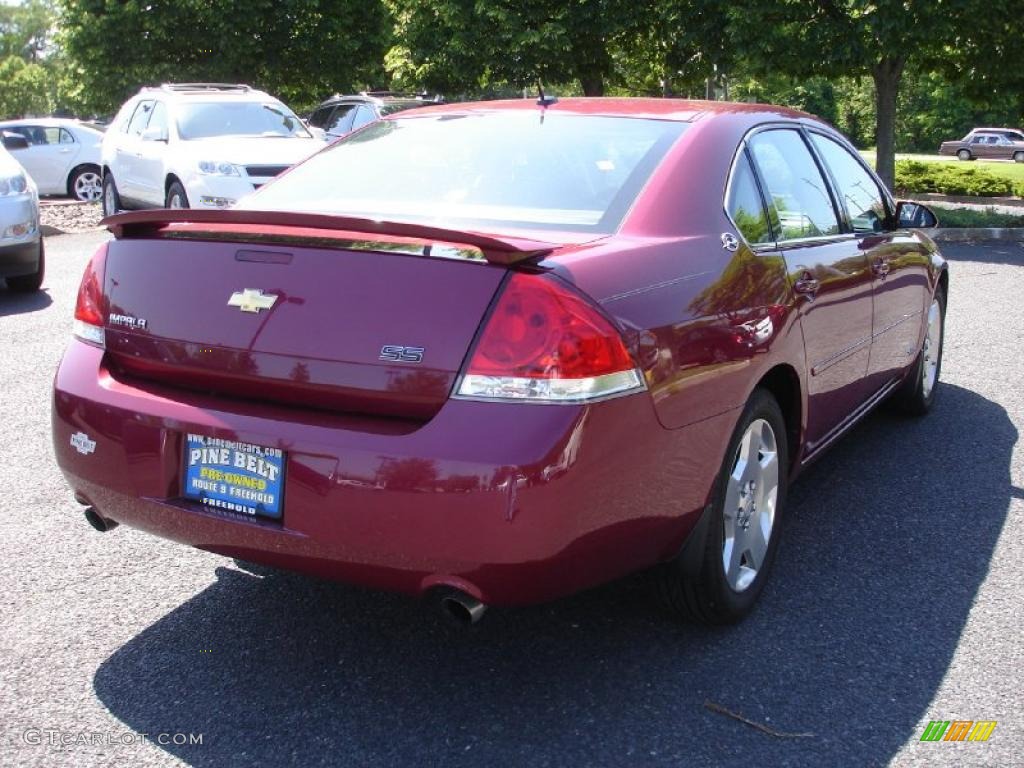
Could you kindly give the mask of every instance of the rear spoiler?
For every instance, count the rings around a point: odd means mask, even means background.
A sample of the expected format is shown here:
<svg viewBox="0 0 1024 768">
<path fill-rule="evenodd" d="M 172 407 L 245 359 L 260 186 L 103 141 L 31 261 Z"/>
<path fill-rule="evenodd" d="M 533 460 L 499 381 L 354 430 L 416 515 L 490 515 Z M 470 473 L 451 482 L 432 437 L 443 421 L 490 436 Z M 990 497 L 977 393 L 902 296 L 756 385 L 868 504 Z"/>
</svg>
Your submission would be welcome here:
<svg viewBox="0 0 1024 768">
<path fill-rule="evenodd" d="M 253 210 L 156 209 L 123 213 L 106 217 L 101 222 L 116 238 L 121 239 L 154 235 L 174 225 L 204 225 L 270 226 L 350 232 L 415 239 L 430 243 L 437 242 L 470 246 L 479 249 L 489 263 L 508 265 L 549 254 L 557 247 L 553 244 L 534 240 L 491 235 L 413 223 L 374 220 L 336 215 Z M 188 226 L 189 231 L 202 231 L 201 227 Z"/>
</svg>

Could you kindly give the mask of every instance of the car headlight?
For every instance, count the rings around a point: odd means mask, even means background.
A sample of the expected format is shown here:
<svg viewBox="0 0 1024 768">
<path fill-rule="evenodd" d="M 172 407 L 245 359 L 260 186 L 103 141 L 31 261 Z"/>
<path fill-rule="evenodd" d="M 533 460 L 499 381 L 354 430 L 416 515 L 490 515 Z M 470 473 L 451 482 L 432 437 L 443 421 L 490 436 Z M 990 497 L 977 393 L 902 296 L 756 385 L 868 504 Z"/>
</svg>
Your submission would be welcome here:
<svg viewBox="0 0 1024 768">
<path fill-rule="evenodd" d="M 199 173 L 207 175 L 232 176 L 241 176 L 241 170 L 239 166 L 227 162 L 209 161 L 200 161 L 198 165 Z"/>
<path fill-rule="evenodd" d="M 22 173 L 12 176 L 0 177 L 0 196 L 10 196 L 19 195 L 25 193 L 28 185 L 25 177 Z"/>
</svg>

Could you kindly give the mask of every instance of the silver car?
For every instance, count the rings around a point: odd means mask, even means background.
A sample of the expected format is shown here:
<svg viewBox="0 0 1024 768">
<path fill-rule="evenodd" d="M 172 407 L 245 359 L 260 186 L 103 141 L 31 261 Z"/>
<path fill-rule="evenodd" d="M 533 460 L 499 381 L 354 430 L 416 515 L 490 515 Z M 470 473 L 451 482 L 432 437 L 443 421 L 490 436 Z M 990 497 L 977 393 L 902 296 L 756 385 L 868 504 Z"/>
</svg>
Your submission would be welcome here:
<svg viewBox="0 0 1024 768">
<path fill-rule="evenodd" d="M 44 248 L 39 225 L 39 205 L 36 185 L 4 147 L 0 145 L 0 278 L 4 278 L 9 289 L 16 292 L 35 292 L 41 287 L 45 270 Z M 12 137 L 5 133 L 3 143 L 24 141 L 23 137 Z"/>
</svg>

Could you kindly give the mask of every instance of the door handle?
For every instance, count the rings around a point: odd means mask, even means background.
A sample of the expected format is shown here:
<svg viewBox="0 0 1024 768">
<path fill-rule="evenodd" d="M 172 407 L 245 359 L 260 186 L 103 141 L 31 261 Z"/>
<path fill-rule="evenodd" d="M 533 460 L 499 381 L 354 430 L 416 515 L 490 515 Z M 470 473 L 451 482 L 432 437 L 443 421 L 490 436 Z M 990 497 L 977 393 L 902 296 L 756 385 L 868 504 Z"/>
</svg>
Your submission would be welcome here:
<svg viewBox="0 0 1024 768">
<path fill-rule="evenodd" d="M 805 270 L 794 283 L 793 288 L 796 293 L 806 297 L 809 301 L 813 301 L 820 288 L 820 281 L 812 276 L 810 272 Z"/>
<path fill-rule="evenodd" d="M 874 262 L 872 266 L 872 271 L 875 276 L 883 279 L 890 273 L 891 269 L 889 261 L 884 259 L 879 259 Z"/>
</svg>

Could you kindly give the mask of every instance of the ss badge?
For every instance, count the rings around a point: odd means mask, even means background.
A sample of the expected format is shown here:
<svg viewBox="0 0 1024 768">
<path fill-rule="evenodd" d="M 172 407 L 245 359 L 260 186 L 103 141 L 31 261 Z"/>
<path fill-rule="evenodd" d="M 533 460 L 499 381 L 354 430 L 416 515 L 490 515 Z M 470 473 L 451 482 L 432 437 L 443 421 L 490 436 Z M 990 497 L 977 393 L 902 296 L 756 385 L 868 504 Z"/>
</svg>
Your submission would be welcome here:
<svg viewBox="0 0 1024 768">
<path fill-rule="evenodd" d="M 379 357 L 380 360 L 396 362 L 418 363 L 422 362 L 423 356 L 425 350 L 421 347 L 407 346 L 386 345 L 382 347 Z"/>
</svg>

